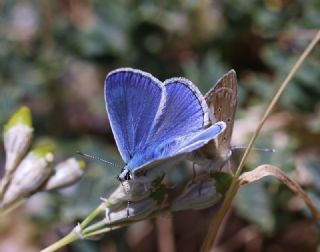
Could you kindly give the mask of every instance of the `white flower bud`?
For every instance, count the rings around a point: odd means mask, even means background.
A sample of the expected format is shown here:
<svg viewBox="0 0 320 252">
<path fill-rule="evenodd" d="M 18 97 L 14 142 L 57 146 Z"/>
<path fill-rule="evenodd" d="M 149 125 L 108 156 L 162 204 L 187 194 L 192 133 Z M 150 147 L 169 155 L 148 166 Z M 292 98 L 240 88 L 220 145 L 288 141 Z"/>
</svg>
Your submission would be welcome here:
<svg viewBox="0 0 320 252">
<path fill-rule="evenodd" d="M 53 161 L 53 156 L 52 152 L 53 148 L 50 146 L 42 146 L 44 147 L 39 147 L 29 152 L 16 169 L 8 186 L 4 194 L 0 207 L 5 207 L 11 204 L 20 199 L 28 196 L 35 192 L 44 182 L 49 176 L 52 171 L 52 167 L 48 164 Z"/>
<path fill-rule="evenodd" d="M 16 168 L 18 164 L 25 154 L 31 142 L 33 133 L 32 122 L 30 110 L 26 107 L 22 107 L 15 113 L 11 117 L 8 121 L 4 128 L 3 137 L 4 135 L 4 146 L 6 154 L 6 160 L 5 167 L 6 173 L 10 173 Z"/>
<path fill-rule="evenodd" d="M 174 200 L 170 207 L 172 211 L 189 210 L 194 210 L 207 208 L 215 204 L 222 198 L 221 194 L 216 191 L 215 181 L 211 178 L 206 176 L 202 176 L 193 181 L 191 181 L 187 184 L 182 193 L 179 197 Z"/>
<path fill-rule="evenodd" d="M 161 187 L 161 183 L 163 179 L 163 175 L 162 177 L 158 177 L 153 180 L 155 181 L 149 181 L 149 182 L 141 180 L 129 180 L 122 182 L 112 194 L 106 199 L 108 203 L 113 205 L 129 201 L 133 202 L 135 201 L 139 201 L 146 198 L 150 197 L 151 194 L 156 191 Z"/>
<path fill-rule="evenodd" d="M 123 185 L 120 184 L 110 195 L 108 198 L 104 199 L 108 204 L 109 205 L 118 205 L 128 201 L 128 195 L 125 190 Z"/>
<path fill-rule="evenodd" d="M 128 181 L 125 181 L 120 184 L 112 194 L 108 197 L 107 201 L 111 204 L 117 204 L 124 201 L 126 202 L 130 200 L 131 201 L 138 201 L 150 196 L 151 191 L 146 187 L 144 183 L 137 182 L 132 180 Z"/>
<path fill-rule="evenodd" d="M 47 181 L 44 187 L 44 190 L 49 190 L 66 187 L 75 183 L 81 178 L 85 171 L 85 164 L 83 161 L 79 161 L 74 158 L 70 158 L 60 163 L 56 166 L 55 165 L 53 173 Z"/>
<path fill-rule="evenodd" d="M 127 203 L 125 202 L 124 201 L 120 208 L 119 206 L 115 209 L 110 208 L 106 208 L 105 211 L 106 213 L 105 220 L 108 224 L 113 223 L 124 223 L 129 222 L 135 220 L 140 220 L 144 219 L 148 217 L 155 211 L 159 208 L 158 203 L 157 201 L 152 198 L 146 198 L 146 199 L 139 201 Z"/>
</svg>

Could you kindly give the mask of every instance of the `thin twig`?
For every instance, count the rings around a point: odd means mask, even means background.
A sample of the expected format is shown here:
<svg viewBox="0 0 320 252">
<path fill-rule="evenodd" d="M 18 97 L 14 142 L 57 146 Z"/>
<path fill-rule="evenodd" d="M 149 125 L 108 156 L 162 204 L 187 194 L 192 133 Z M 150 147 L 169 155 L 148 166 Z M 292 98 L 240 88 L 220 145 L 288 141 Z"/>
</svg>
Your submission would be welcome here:
<svg viewBox="0 0 320 252">
<path fill-rule="evenodd" d="M 173 230 L 172 216 L 158 216 L 156 219 L 157 236 L 158 250 L 160 252 L 172 252 L 176 251 L 175 246 Z"/>
</svg>

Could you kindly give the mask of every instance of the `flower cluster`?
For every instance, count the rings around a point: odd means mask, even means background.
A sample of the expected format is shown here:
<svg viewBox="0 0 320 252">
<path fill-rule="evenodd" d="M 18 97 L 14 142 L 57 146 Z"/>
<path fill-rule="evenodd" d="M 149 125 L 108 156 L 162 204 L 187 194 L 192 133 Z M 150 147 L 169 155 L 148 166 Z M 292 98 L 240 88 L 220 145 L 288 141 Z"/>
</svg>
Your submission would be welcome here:
<svg viewBox="0 0 320 252">
<path fill-rule="evenodd" d="M 107 230 L 104 228 L 114 228 L 124 226 L 134 222 L 150 218 L 167 211 L 172 212 L 186 210 L 195 210 L 207 208 L 213 206 L 222 200 L 232 181 L 232 174 L 221 171 L 220 168 L 210 174 L 207 172 L 200 172 L 196 175 L 191 176 L 185 179 L 184 183 L 176 185 L 174 189 L 166 184 L 165 172 L 158 172 L 156 176 L 151 176 L 152 180 L 148 175 L 143 179 L 133 180 L 128 180 L 121 183 L 107 198 L 103 198 L 96 216 L 104 212 L 104 217 L 96 223 L 90 226 L 83 225 L 81 232 L 84 237 L 90 237 L 100 230 Z M 155 170 L 161 170 L 160 168 Z"/>
<path fill-rule="evenodd" d="M 19 202 L 23 201 L 38 191 L 45 191 L 68 186 L 79 180 L 85 171 L 85 163 L 74 158 L 70 158 L 58 164 L 54 165 L 54 147 L 50 145 L 37 146 L 30 149 L 33 137 L 33 131 L 31 114 L 29 108 L 22 107 L 9 118 L 8 123 L 4 126 L 3 135 L 4 146 L 6 157 L 4 174 L 0 182 L 0 211 L 9 208 Z"/>
<path fill-rule="evenodd" d="M 221 170 L 222 167 L 217 167 L 209 173 L 208 172 L 201 172 L 185 179 L 183 183 L 175 185 L 175 189 L 166 184 L 166 170 L 159 168 L 150 170 L 151 174 L 147 175 L 143 178 L 123 181 L 107 198 L 102 198 L 102 203 L 90 214 L 69 233 L 66 237 L 45 249 L 43 252 L 55 251 L 59 248 L 69 243 L 79 239 L 84 239 L 105 233 L 131 224 L 139 221 L 152 218 L 161 213 L 188 210 L 195 210 L 207 208 L 220 203 L 230 186 L 233 176 Z"/>
</svg>

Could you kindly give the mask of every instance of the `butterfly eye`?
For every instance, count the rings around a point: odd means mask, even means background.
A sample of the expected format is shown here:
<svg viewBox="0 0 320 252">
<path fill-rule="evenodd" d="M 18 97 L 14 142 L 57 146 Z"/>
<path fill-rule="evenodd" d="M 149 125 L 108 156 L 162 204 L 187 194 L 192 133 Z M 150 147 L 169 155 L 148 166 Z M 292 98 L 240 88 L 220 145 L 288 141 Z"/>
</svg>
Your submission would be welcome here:
<svg viewBox="0 0 320 252">
<path fill-rule="evenodd" d="M 165 150 L 167 145 L 161 145 L 163 146 L 159 146 L 158 150 L 157 148 L 157 153 L 160 154 L 162 154 Z"/>
<path fill-rule="evenodd" d="M 174 142 L 175 141 L 171 142 L 173 141 L 167 142 L 166 140 L 166 142 L 161 144 L 157 147 L 155 151 L 156 155 L 160 155 L 158 156 L 166 155 L 164 154 L 168 151 L 170 144 L 171 146 Z"/>
</svg>

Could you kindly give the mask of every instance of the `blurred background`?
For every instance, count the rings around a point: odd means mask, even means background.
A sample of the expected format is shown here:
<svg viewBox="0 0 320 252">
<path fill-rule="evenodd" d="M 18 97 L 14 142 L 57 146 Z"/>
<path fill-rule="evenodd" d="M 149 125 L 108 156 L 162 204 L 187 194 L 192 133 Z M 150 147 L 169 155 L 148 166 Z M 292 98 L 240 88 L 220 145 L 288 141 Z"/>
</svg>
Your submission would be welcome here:
<svg viewBox="0 0 320 252">
<path fill-rule="evenodd" d="M 103 84 L 106 74 L 115 68 L 127 66 L 148 71 L 161 80 L 175 76 L 184 76 L 191 80 L 204 92 L 211 88 L 220 76 L 233 67 L 239 78 L 237 118 L 233 136 L 233 145 L 246 145 L 263 112 L 278 86 L 320 26 L 320 1 L 276 0 L 252 1 L 229 0 L 221 1 L 190 0 L 170 1 L 144 1 L 60 0 L 54 1 L 2 0 L 0 7 L 0 126 L 4 124 L 10 115 L 24 104 L 31 108 L 37 142 L 53 142 L 57 148 L 57 157 L 63 159 L 74 154 L 79 150 L 121 164 L 121 159 L 116 148 L 105 110 Z M 255 146 L 276 149 L 276 153 L 253 152 L 245 168 L 249 170 L 263 163 L 270 163 L 279 167 L 303 186 L 320 209 L 320 70 L 320 47 L 311 54 L 286 91 L 276 109 L 268 120 Z M 239 192 L 222 230 L 216 249 L 221 252 L 238 251 L 254 252 L 259 251 L 320 251 L 319 229 L 315 226 L 303 201 L 275 179 L 268 178 L 258 183 L 242 188 Z M 0 251 L 38 251 L 60 238 L 99 204 L 100 198 L 109 194 L 117 185 L 118 169 L 89 159 L 90 167 L 88 172 L 78 184 L 70 188 L 50 193 L 39 193 L 0 223 Z M 75 242 L 60 251 L 96 252 L 101 251 L 199 251 L 215 208 L 205 210 L 180 212 L 166 215 L 109 233 L 97 240 Z M 4 164 L 3 145 L 0 146 L 0 175 Z M 169 178 L 179 178 L 179 168 L 175 168 Z"/>
</svg>

